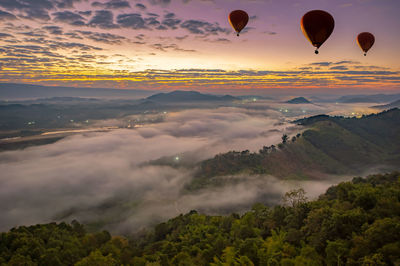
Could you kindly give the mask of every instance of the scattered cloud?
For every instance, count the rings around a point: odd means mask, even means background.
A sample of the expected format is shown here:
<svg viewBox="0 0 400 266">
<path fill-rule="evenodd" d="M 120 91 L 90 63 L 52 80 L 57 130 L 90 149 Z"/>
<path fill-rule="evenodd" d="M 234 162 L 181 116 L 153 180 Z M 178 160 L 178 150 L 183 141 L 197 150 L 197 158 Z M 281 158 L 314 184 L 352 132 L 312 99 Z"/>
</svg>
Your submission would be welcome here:
<svg viewBox="0 0 400 266">
<path fill-rule="evenodd" d="M 129 8 L 131 7 L 129 2 L 125 0 L 111 0 L 105 3 L 97 2 L 93 2 L 92 5 L 94 7 L 98 7 L 110 9 L 114 9 Z"/>
<path fill-rule="evenodd" d="M 148 0 L 148 2 L 152 5 L 157 5 L 166 6 L 171 3 L 171 0 Z"/>
<path fill-rule="evenodd" d="M 68 24 L 76 26 L 81 26 L 85 25 L 85 19 L 81 14 L 69 11 L 64 11 L 60 12 L 56 12 L 52 14 L 53 16 L 54 21 L 58 22 L 62 22 Z"/>
<path fill-rule="evenodd" d="M 185 49 L 181 48 L 176 44 L 163 44 L 157 43 L 150 46 L 151 47 L 158 50 L 165 52 L 168 52 L 166 51 L 171 50 L 179 52 L 191 52 L 189 53 L 197 52 L 196 50 L 190 49 Z"/>
<path fill-rule="evenodd" d="M 62 9 L 69 8 L 73 8 L 75 3 L 82 1 L 80 0 L 4 0 L 0 2 L 0 6 L 8 10 L 15 12 L 20 16 L 29 19 L 46 20 L 46 21 L 50 20 L 50 16 L 49 16 L 48 12 L 57 8 Z"/>
<path fill-rule="evenodd" d="M 10 34 L 4 33 L 0 33 L 0 38 L 14 37 Z"/>
<path fill-rule="evenodd" d="M 167 13 L 162 21 L 162 25 L 169 27 L 171 29 L 177 29 L 180 23 L 181 23 L 181 19 L 177 19 L 175 14 L 173 13 Z"/>
<path fill-rule="evenodd" d="M 138 3 L 134 6 L 137 8 L 143 11 L 144 10 L 146 10 L 146 6 L 144 4 Z"/>
<path fill-rule="evenodd" d="M 344 66 L 340 65 L 342 66 L 335 66 L 330 68 L 330 70 L 348 70 L 348 67 Z"/>
<path fill-rule="evenodd" d="M 195 34 L 199 34 L 203 35 L 208 34 L 213 34 L 215 35 L 220 33 L 229 34 L 231 31 L 225 28 L 220 27 L 218 23 L 213 24 L 209 22 L 197 20 L 187 20 L 183 22 L 182 22 L 180 26 L 180 27 L 189 31 L 190 33 Z"/>
<path fill-rule="evenodd" d="M 112 12 L 108 10 L 98 10 L 92 18 L 88 24 L 89 26 L 102 28 L 105 29 L 113 29 L 118 27 L 118 25 L 114 24 L 114 16 Z"/>
<path fill-rule="evenodd" d="M 17 17 L 11 13 L 0 10 L 0 21 L 4 21 L 13 20 L 17 19 Z"/>
<path fill-rule="evenodd" d="M 76 31 L 79 33 L 83 36 L 91 40 L 98 42 L 109 44 L 121 44 L 122 42 L 126 40 L 126 38 L 122 36 L 109 33 L 101 33 L 89 31 Z"/>
<path fill-rule="evenodd" d="M 315 63 L 310 63 L 311 66 L 329 66 L 333 63 L 331 62 L 313 62 Z"/>
<path fill-rule="evenodd" d="M 57 35 L 62 35 L 63 33 L 63 29 L 61 27 L 57 26 L 44 26 L 43 29 L 47 30 L 50 34 Z"/>
<path fill-rule="evenodd" d="M 68 8 L 73 8 L 75 3 L 79 3 L 85 0 L 59 0 L 55 2 L 57 3 L 56 4 L 57 8 L 63 9 Z"/>
<path fill-rule="evenodd" d="M 129 14 L 122 14 L 118 15 L 117 20 L 118 25 L 119 25 L 122 27 L 136 29 L 145 29 L 147 28 L 145 20 L 143 19 L 141 14 L 137 13 L 133 13 Z"/>
</svg>

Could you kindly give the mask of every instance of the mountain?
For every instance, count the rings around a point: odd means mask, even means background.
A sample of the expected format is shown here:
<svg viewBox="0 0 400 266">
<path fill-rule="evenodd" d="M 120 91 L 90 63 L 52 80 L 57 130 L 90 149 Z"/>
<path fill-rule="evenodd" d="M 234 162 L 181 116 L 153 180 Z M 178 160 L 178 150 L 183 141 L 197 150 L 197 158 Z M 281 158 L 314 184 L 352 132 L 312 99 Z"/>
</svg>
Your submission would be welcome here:
<svg viewBox="0 0 400 266">
<path fill-rule="evenodd" d="M 137 90 L 119 89 L 93 88 L 62 87 L 55 87 L 36 85 L 27 84 L 5 83 L 0 83 L 0 99 L 8 100 L 25 99 L 47 98 L 58 97 L 83 97 L 102 98 L 106 97 L 113 98 L 142 98 L 151 95 L 154 91 Z"/>
<path fill-rule="evenodd" d="M 113 236 L 107 231 L 91 231 L 84 225 L 75 220 L 70 224 L 64 222 L 27 226 L 21 226 L 0 234 L 0 264 L 5 265 L 192 265 L 333 265 L 400 265 L 400 221 L 399 217 L 400 199 L 400 172 L 394 172 L 389 174 L 369 176 L 365 178 L 357 177 L 329 188 L 317 199 L 308 202 L 303 189 L 291 190 L 284 195 L 284 205 L 268 206 L 258 203 L 245 213 L 213 216 L 199 213 L 193 210 L 140 232 L 131 232 L 124 236 Z"/>
<path fill-rule="evenodd" d="M 295 98 L 294 98 L 285 102 L 285 103 L 294 104 L 310 104 L 311 102 L 305 98 L 303 97 L 297 97 Z"/>
<path fill-rule="evenodd" d="M 34 100 L 13 102 L 9 102 L 5 104 L 0 104 L 0 131 L 9 131 L 31 129 L 55 129 L 75 127 L 81 124 L 87 125 L 87 120 L 99 120 L 122 117 L 147 112 L 160 112 L 166 110 L 166 105 L 149 101 L 141 101 L 131 100 L 128 102 L 124 101 L 106 101 L 77 98 L 66 98 L 62 97 L 55 100 L 44 101 L 40 100 Z"/>
<path fill-rule="evenodd" d="M 86 103 L 88 104 L 99 103 L 102 101 L 99 99 L 93 98 L 73 97 L 52 97 L 48 98 L 41 98 L 25 100 L 13 100 L 5 102 L 0 102 L 0 104 L 21 104 L 25 105 L 34 104 L 61 104 L 65 105 L 82 104 Z"/>
<path fill-rule="evenodd" d="M 376 94 L 374 95 L 348 95 L 340 97 L 336 102 L 343 103 L 385 103 L 400 99 L 400 94 L 391 94 L 393 95 L 385 94 Z"/>
<path fill-rule="evenodd" d="M 359 173 L 374 167 L 382 167 L 389 169 L 399 169 L 400 163 L 400 109 L 395 109 L 359 118 L 332 117 L 323 115 L 302 119 L 294 122 L 307 128 L 303 133 L 296 136 L 288 137 L 287 141 L 276 146 L 263 147 L 256 154 L 248 151 L 234 151 L 217 155 L 213 158 L 200 163 L 195 178 L 188 186 L 189 191 L 209 186 L 222 185 L 227 179 L 219 177 L 240 174 L 252 175 L 263 174 L 268 174 L 285 179 L 313 179 L 318 178 L 323 174 L 343 175 Z"/>
<path fill-rule="evenodd" d="M 151 101 L 168 103 L 169 102 L 197 102 L 218 101 L 234 101 L 239 99 L 237 98 L 229 95 L 221 96 L 205 94 L 200 93 L 196 91 L 181 91 L 177 90 L 172 92 L 166 93 L 159 93 L 146 98 L 146 99 Z"/>
<path fill-rule="evenodd" d="M 389 104 L 385 105 L 372 106 L 371 108 L 382 109 L 387 109 L 400 108 L 400 100 L 396 100 L 398 101 L 395 101 Z"/>
</svg>

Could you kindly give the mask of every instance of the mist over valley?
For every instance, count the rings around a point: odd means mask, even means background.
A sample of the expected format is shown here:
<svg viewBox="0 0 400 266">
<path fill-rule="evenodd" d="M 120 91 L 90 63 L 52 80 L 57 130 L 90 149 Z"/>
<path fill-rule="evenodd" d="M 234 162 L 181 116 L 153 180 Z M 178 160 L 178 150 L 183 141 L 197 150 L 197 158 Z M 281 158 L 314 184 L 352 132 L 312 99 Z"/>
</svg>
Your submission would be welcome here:
<svg viewBox="0 0 400 266">
<path fill-rule="evenodd" d="M 280 175 L 242 171 L 217 177 L 217 184 L 195 187 L 199 169 L 203 161 L 231 151 L 258 153 L 263 147 L 281 144 L 283 135 L 288 135 L 290 139 L 308 128 L 293 122 L 297 119 L 318 114 L 343 115 L 353 117 L 378 112 L 368 103 L 321 103 L 315 102 L 291 104 L 283 101 L 258 97 L 217 96 L 194 93 L 179 92 L 174 94 L 158 94 L 144 99 L 130 100 L 83 98 L 52 98 L 3 103 L 0 107 L 4 110 L 2 115 L 0 148 L 4 150 L 0 155 L 0 206 L 2 218 L 0 228 L 5 231 L 17 225 L 77 220 L 94 229 L 106 229 L 116 233 L 131 233 L 158 223 L 174 216 L 194 210 L 209 214 L 226 214 L 246 211 L 255 203 L 260 202 L 271 206 L 281 203 L 283 193 L 295 188 L 304 188 L 312 200 L 331 185 L 351 178 L 355 174 L 364 175 L 392 168 L 383 165 L 367 163 L 354 173 L 325 173 L 317 167 L 313 175 Z M 289 158 L 282 157 L 282 163 Z M 277 154 L 284 153 L 278 149 Z"/>
</svg>

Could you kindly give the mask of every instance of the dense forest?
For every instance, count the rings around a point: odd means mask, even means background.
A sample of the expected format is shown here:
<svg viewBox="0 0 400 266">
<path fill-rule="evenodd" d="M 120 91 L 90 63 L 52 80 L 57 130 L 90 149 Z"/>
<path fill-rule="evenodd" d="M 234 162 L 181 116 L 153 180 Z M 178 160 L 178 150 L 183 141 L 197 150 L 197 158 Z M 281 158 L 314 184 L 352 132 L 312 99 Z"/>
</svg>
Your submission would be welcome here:
<svg viewBox="0 0 400 266">
<path fill-rule="evenodd" d="M 241 215 L 233 214 L 226 216 L 208 216 L 192 211 L 187 214 L 179 216 L 146 231 L 129 236 L 112 236 L 107 232 L 87 232 L 84 226 L 75 221 L 70 224 L 66 223 L 22 226 L 0 234 L 0 265 L 192 265 L 400 265 L 400 172 L 394 172 L 389 174 L 373 175 L 366 178 L 356 177 L 350 182 L 344 182 L 330 188 L 316 200 L 308 201 L 303 189 L 292 190 L 285 194 L 282 205 L 273 207 L 257 204 L 249 211 Z"/>
<path fill-rule="evenodd" d="M 241 151 L 233 151 L 217 155 L 213 158 L 203 161 L 199 166 L 194 181 L 187 187 L 190 191 L 227 182 L 217 176 L 235 175 L 242 173 L 253 175 L 258 174 L 270 174 L 280 178 L 289 179 L 309 179 L 320 178 L 321 173 L 337 175 L 349 174 L 354 175 L 363 171 L 368 167 L 383 166 L 393 170 L 399 170 L 400 160 L 400 109 L 394 109 L 377 114 L 374 114 L 357 118 L 333 117 L 325 115 L 316 116 L 295 121 L 298 124 L 306 128 L 303 133 L 292 136 L 283 135 L 281 143 L 277 145 L 265 146 L 257 152 Z"/>
</svg>

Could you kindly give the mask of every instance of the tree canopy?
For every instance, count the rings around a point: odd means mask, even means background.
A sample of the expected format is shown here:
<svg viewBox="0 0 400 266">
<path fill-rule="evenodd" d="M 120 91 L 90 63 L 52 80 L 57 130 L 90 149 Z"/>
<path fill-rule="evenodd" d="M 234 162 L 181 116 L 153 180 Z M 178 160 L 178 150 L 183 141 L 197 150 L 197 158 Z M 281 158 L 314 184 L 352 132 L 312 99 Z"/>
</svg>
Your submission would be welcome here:
<svg viewBox="0 0 400 266">
<path fill-rule="evenodd" d="M 158 225 L 139 236 L 112 236 L 106 231 L 90 233 L 85 230 L 84 226 L 75 221 L 70 224 L 66 223 L 22 226 L 0 234 L 0 265 L 176 265 L 400 265 L 400 172 L 370 176 L 366 178 L 355 177 L 351 182 L 344 182 L 330 188 L 316 200 L 308 201 L 303 189 L 288 192 L 285 196 L 285 205 L 272 207 L 256 203 L 251 210 L 241 215 L 234 213 L 228 216 L 211 216 L 200 214 L 194 211 L 179 216 Z"/>
</svg>

